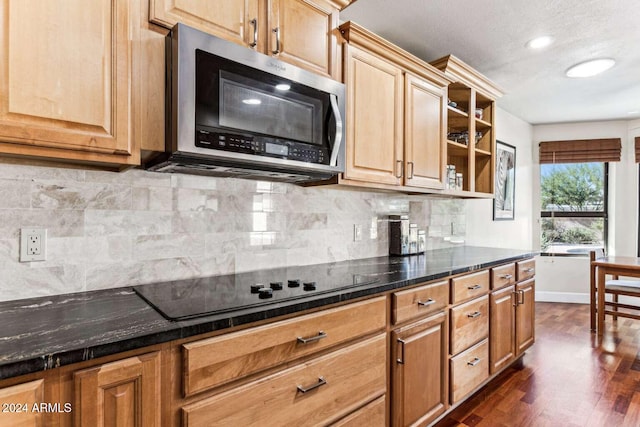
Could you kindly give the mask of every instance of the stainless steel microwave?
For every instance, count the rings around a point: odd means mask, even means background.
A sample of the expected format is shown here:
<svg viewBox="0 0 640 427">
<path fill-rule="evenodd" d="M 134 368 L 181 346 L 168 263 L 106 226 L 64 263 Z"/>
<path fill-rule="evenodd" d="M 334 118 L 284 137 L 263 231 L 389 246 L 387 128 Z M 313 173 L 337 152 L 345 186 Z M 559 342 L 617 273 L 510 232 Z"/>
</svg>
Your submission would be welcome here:
<svg viewBox="0 0 640 427">
<path fill-rule="evenodd" d="M 166 152 L 147 167 L 151 170 L 249 178 L 293 182 L 302 182 L 328 179 L 344 170 L 344 133 L 345 89 L 342 83 L 310 72 L 247 48 L 237 45 L 178 23 L 167 36 L 167 95 Z"/>
</svg>

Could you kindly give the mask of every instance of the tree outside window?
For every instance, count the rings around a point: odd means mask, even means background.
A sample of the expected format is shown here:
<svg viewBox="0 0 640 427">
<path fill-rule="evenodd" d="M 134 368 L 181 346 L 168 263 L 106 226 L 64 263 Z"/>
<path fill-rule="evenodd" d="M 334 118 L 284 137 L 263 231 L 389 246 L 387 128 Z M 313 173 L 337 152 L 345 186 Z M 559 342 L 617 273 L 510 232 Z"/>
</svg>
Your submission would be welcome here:
<svg viewBox="0 0 640 427">
<path fill-rule="evenodd" d="M 592 247 L 604 247 L 606 240 L 606 187 L 608 164 L 600 162 L 591 163 L 541 164 L 541 249 L 543 253 L 568 255 L 573 254 L 587 254 Z"/>
</svg>

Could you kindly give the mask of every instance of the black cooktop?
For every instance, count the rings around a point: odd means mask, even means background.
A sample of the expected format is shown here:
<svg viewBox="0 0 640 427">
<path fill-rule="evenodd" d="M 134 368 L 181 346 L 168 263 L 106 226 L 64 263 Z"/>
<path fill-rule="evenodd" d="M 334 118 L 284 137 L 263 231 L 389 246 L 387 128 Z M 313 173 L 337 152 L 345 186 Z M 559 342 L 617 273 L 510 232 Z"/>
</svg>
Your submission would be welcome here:
<svg viewBox="0 0 640 427">
<path fill-rule="evenodd" d="M 160 284 L 141 285 L 133 287 L 134 291 L 166 318 L 170 320 L 181 320 L 258 307 L 290 301 L 305 299 L 312 299 L 317 296 L 373 284 L 379 281 L 382 275 L 389 274 L 388 265 L 385 272 L 379 272 L 370 266 L 365 271 L 355 272 L 353 268 L 331 264 L 281 268 L 228 275 L 172 281 Z"/>
</svg>

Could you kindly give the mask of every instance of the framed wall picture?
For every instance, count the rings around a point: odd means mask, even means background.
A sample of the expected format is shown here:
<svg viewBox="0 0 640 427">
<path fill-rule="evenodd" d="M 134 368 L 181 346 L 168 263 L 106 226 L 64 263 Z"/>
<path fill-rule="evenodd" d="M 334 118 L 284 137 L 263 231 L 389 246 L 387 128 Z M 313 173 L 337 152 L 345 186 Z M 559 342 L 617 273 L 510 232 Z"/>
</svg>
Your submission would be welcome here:
<svg viewBox="0 0 640 427">
<path fill-rule="evenodd" d="M 494 201 L 493 220 L 514 220 L 515 187 L 516 149 L 517 148 L 498 140 L 496 144 Z"/>
</svg>

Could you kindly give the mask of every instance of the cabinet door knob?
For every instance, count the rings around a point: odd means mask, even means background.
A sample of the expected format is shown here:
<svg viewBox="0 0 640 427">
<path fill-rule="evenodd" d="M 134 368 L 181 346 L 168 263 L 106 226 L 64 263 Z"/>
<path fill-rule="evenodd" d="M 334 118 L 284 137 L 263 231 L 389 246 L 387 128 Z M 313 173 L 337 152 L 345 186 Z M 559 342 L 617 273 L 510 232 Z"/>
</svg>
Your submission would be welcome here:
<svg viewBox="0 0 640 427">
<path fill-rule="evenodd" d="M 258 42 L 258 23 L 256 18 L 253 19 L 249 21 L 250 23 L 253 27 L 253 41 L 248 45 L 251 47 L 256 47 Z"/>
</svg>

